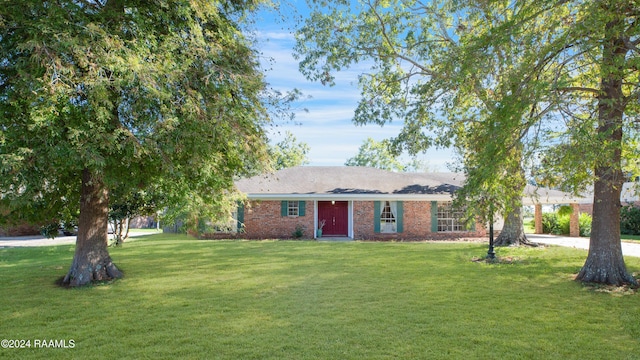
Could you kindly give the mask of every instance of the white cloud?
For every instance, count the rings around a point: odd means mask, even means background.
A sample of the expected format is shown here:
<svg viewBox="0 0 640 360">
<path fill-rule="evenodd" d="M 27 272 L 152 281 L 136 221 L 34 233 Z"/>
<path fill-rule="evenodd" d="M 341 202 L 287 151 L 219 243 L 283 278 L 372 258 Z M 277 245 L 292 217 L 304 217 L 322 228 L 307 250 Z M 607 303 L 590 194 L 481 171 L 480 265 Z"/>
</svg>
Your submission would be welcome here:
<svg viewBox="0 0 640 360">
<path fill-rule="evenodd" d="M 295 107 L 304 108 L 309 112 L 297 111 L 295 122 L 300 126 L 289 123 L 281 124 L 270 131 L 272 141 L 279 141 L 287 131 L 293 132 L 298 141 L 307 143 L 310 147 L 310 165 L 343 165 L 347 159 L 355 155 L 363 142 L 369 137 L 379 141 L 397 135 L 402 125 L 401 120 L 381 127 L 376 125 L 356 126 L 352 120 L 360 95 L 357 85 L 357 76 L 368 69 L 367 64 L 351 68 L 334 74 L 336 85 L 331 87 L 308 81 L 298 70 L 298 62 L 292 57 L 292 50 L 295 41 L 292 32 L 275 30 L 267 24 L 257 34 L 261 53 L 265 61 L 266 79 L 272 88 L 284 93 L 295 88 L 301 91 L 304 97 L 311 96 L 300 101 Z M 442 151 L 430 150 L 424 158 L 432 168 L 442 171 L 447 171 L 446 164 L 452 158 L 450 150 Z M 268 62 L 268 58 L 274 61 Z"/>
</svg>

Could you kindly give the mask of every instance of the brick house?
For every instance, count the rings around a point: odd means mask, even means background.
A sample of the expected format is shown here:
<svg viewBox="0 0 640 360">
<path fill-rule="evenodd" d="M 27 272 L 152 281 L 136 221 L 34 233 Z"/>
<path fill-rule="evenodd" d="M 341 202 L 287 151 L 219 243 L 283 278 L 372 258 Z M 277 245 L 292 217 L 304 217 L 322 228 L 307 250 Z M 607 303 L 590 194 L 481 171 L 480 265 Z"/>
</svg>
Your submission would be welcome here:
<svg viewBox="0 0 640 360">
<path fill-rule="evenodd" d="M 280 170 L 272 174 L 258 176 L 236 182 L 236 188 L 247 195 L 247 200 L 238 210 L 237 222 L 242 231 L 237 235 L 248 238 L 290 238 L 297 231 L 305 238 L 341 238 L 370 240 L 439 239 L 481 237 L 486 235 L 486 227 L 480 223 L 467 225 L 463 221 L 463 213 L 451 207 L 452 193 L 462 185 L 463 176 L 453 173 L 396 173 L 368 167 L 319 167 L 303 166 Z M 546 204 L 566 194 L 551 194 L 546 192 Z M 322 233 L 317 232 L 322 227 Z"/>
</svg>

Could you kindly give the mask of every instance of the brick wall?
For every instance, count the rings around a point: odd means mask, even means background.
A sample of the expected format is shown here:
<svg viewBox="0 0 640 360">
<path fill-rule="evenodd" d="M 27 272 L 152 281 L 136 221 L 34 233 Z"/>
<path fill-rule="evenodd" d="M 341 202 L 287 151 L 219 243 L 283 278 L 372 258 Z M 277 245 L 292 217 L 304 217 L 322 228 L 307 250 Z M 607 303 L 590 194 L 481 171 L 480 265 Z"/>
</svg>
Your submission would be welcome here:
<svg viewBox="0 0 640 360">
<path fill-rule="evenodd" d="M 433 238 L 435 234 L 431 232 L 431 202 L 406 201 L 403 205 L 404 209 L 404 215 L 403 219 L 404 229 L 402 236 L 407 239 L 426 238 Z"/>
<path fill-rule="evenodd" d="M 374 201 L 353 201 L 353 233 L 355 239 L 371 240 L 440 240 L 486 236 L 486 231 L 481 224 L 476 224 L 476 230 L 464 232 L 431 233 L 431 202 L 411 201 L 403 201 L 404 214 L 403 219 L 403 232 L 390 234 L 374 233 Z M 314 201 L 305 201 L 305 215 L 296 217 L 281 216 L 281 201 L 253 201 L 246 206 L 244 216 L 245 232 L 237 236 L 255 239 L 284 238 L 291 238 L 297 226 L 301 226 L 304 233 L 303 238 L 309 239 L 314 237 Z"/>
<path fill-rule="evenodd" d="M 305 201 L 305 215 L 295 217 L 281 216 L 281 201 L 252 201 L 245 208 L 244 217 L 245 233 L 238 236 L 257 239 L 282 238 L 291 238 L 299 225 L 303 230 L 303 238 L 309 239 L 314 237 L 314 201 Z"/>
<path fill-rule="evenodd" d="M 371 240 L 439 240 L 463 238 L 478 237 L 482 237 L 486 236 L 486 231 L 482 225 L 477 222 L 475 231 L 459 232 L 431 232 L 431 201 L 403 201 L 403 208 L 404 212 L 403 219 L 403 232 L 390 234 L 384 233 L 375 233 L 373 224 L 374 218 L 374 201 L 353 201 L 353 215 L 354 236 L 356 239 Z"/>
</svg>

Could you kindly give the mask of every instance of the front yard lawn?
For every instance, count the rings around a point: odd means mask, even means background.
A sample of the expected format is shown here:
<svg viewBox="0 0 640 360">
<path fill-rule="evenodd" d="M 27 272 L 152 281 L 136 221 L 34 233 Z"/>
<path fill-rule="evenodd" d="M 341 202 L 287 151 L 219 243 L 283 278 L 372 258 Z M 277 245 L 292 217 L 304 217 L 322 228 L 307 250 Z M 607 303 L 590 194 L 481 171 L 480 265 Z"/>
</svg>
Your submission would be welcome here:
<svg viewBox="0 0 640 360">
<path fill-rule="evenodd" d="M 31 340 L 32 348 L 18 349 L 0 348 L 0 358 L 34 359 L 103 358 L 122 359 L 452 359 L 636 359 L 640 351 L 640 295 L 623 289 L 593 289 L 571 280 L 585 261 L 587 251 L 564 248 L 498 248 L 498 255 L 510 261 L 496 265 L 471 260 L 486 254 L 486 244 L 277 241 L 198 241 L 180 235 L 152 235 L 110 250 L 115 263 L 126 273 L 123 281 L 81 289 L 62 289 L 53 283 L 69 269 L 74 246 L 0 249 L 0 338 Z M 34 339 L 73 340 L 73 348 L 33 348 Z M 631 272 L 640 271 L 640 259 L 630 257 L 625 259 Z"/>
</svg>

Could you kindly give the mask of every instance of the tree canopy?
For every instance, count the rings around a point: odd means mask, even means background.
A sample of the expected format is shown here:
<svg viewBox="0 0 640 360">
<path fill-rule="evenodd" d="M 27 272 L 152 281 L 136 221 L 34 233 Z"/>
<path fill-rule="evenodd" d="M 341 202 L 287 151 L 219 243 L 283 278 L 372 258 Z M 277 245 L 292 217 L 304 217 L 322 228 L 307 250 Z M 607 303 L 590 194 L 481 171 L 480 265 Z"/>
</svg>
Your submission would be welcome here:
<svg viewBox="0 0 640 360">
<path fill-rule="evenodd" d="M 289 131 L 287 131 L 284 139 L 274 144 L 270 144 L 268 150 L 271 162 L 275 170 L 276 170 L 308 164 L 309 160 L 307 155 L 310 150 L 309 144 L 302 142 L 298 142 L 296 137 Z"/>
<path fill-rule="evenodd" d="M 356 155 L 348 159 L 345 163 L 346 166 L 367 166 L 381 169 L 391 171 L 401 172 L 405 170 L 406 166 L 389 150 L 388 144 L 383 141 L 379 142 L 371 138 L 367 138 L 361 146 L 360 146 Z"/>
<path fill-rule="evenodd" d="M 377 141 L 372 138 L 367 138 L 359 148 L 356 155 L 346 160 L 345 166 L 365 166 L 377 168 L 389 171 L 402 172 L 430 172 L 432 170 L 427 160 L 423 158 L 419 158 L 417 155 L 411 156 L 409 160 L 403 160 L 394 150 L 391 143 L 387 140 Z"/>
<path fill-rule="evenodd" d="M 370 63 L 371 71 L 359 77 L 362 98 L 354 116 L 355 123 L 384 123 L 400 120 L 404 122 L 403 130 L 393 141 L 397 146 L 416 152 L 432 146 L 456 146 L 460 151 L 461 163 L 467 179 L 465 186 L 457 195 L 460 200 L 473 203 L 473 208 L 486 218 L 494 205 L 507 210 L 515 195 L 521 196 L 522 168 L 528 175 L 561 174 L 559 186 L 578 193 L 591 181 L 594 186 L 594 216 L 590 254 L 578 279 L 615 284 L 636 282 L 625 270 L 620 247 L 618 209 L 623 167 L 637 164 L 638 71 L 640 32 L 638 2 L 619 0 L 597 1 L 457 1 L 443 0 L 426 3 L 417 1 L 310 2 L 314 10 L 298 33 L 296 50 L 301 69 L 308 78 L 330 84 L 334 73 L 357 63 Z"/>
<path fill-rule="evenodd" d="M 20 0 L 0 9 L 0 200 L 12 211 L 3 220 L 55 218 L 68 206 L 80 208 L 78 243 L 74 262 L 65 282 L 75 285 L 122 275 L 110 263 L 106 249 L 106 214 L 109 190 L 118 188 L 123 193 L 144 189 L 152 184 L 162 193 L 168 204 L 177 205 L 185 202 L 218 205 L 223 204 L 236 176 L 261 168 L 268 158 L 264 126 L 270 122 L 261 97 L 265 85 L 252 44 L 243 34 L 241 26 L 248 11 L 256 5 L 253 1 L 172 0 L 168 1 L 35 1 Z M 88 251 L 100 254 L 93 263 L 88 263 Z"/>
</svg>

